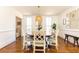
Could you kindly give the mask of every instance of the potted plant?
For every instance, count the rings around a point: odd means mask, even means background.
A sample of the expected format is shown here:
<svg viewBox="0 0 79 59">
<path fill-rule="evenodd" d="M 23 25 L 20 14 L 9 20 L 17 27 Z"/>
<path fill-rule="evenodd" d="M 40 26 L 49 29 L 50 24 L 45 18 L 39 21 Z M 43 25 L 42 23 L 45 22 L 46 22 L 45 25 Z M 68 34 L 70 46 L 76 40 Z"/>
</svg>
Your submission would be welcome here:
<svg viewBox="0 0 79 59">
<path fill-rule="evenodd" d="M 56 24 L 55 23 L 52 25 L 52 29 L 56 30 Z"/>
</svg>

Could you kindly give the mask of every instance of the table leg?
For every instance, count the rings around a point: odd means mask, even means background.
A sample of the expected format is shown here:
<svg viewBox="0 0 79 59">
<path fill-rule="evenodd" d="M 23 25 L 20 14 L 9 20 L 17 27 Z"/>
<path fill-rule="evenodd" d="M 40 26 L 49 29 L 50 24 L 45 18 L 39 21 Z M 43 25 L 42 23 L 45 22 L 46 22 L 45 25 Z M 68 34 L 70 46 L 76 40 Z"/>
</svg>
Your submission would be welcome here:
<svg viewBox="0 0 79 59">
<path fill-rule="evenodd" d="M 65 39 L 64 39 L 64 42 L 66 41 L 67 42 L 68 41 L 68 35 L 67 34 L 65 34 Z M 67 40 L 66 39 L 67 39 Z"/>
<path fill-rule="evenodd" d="M 68 43 L 68 34 L 67 36 L 67 45 Z"/>
<path fill-rule="evenodd" d="M 78 38 L 76 38 L 77 45 L 78 47 Z"/>
<path fill-rule="evenodd" d="M 66 40 L 66 33 L 65 36 L 64 43 Z"/>
<path fill-rule="evenodd" d="M 77 41 L 77 47 L 78 45 L 78 39 Z"/>
<path fill-rule="evenodd" d="M 74 38 L 74 48 L 75 46 L 75 36 Z"/>
<path fill-rule="evenodd" d="M 74 47 L 76 42 L 78 47 L 78 38 L 76 37 L 74 37 Z"/>
</svg>

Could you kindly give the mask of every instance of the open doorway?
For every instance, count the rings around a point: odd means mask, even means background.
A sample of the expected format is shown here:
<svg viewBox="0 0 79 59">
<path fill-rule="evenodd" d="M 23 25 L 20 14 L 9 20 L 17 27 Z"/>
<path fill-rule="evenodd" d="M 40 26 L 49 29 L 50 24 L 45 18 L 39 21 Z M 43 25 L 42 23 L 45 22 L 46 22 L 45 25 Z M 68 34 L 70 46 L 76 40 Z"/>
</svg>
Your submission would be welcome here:
<svg viewBox="0 0 79 59">
<path fill-rule="evenodd" d="M 16 52 L 22 52 L 22 40 L 21 33 L 22 21 L 21 22 L 22 19 L 16 16 Z"/>
<path fill-rule="evenodd" d="M 16 16 L 16 38 L 21 37 L 21 18 L 20 18 Z"/>
</svg>

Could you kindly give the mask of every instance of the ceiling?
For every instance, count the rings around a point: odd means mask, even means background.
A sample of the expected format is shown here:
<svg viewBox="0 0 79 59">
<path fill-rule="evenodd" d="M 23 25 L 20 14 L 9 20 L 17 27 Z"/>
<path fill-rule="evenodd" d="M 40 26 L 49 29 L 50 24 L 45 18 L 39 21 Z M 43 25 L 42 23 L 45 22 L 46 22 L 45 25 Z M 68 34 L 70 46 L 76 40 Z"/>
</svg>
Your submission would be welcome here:
<svg viewBox="0 0 79 59">
<path fill-rule="evenodd" d="M 38 6 L 40 7 L 36 6 L 15 6 L 17 7 L 13 7 L 24 15 L 56 15 L 71 7 L 72 6 Z"/>
</svg>

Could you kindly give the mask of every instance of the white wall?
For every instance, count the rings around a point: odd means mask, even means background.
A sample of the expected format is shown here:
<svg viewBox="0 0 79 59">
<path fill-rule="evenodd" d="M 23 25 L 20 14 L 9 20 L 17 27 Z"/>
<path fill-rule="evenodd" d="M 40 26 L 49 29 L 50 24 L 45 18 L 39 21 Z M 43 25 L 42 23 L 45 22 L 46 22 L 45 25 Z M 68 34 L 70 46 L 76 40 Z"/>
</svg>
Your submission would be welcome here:
<svg viewBox="0 0 79 59">
<path fill-rule="evenodd" d="M 11 7 L 0 7 L 0 48 L 1 48 L 15 41 L 16 39 L 16 34 L 15 36 L 16 28 L 16 16 L 21 17 L 22 17 L 20 13 Z"/>
<path fill-rule="evenodd" d="M 60 14 L 59 13 L 58 20 L 59 18 L 58 23 L 58 27 L 59 31 L 58 35 L 63 38 L 65 38 L 64 32 L 65 34 L 65 29 L 68 29 L 64 26 L 66 25 L 63 25 L 63 18 L 66 17 L 66 14 L 78 8 L 76 7 L 72 7 L 66 10 Z M 69 39 L 71 40 L 69 40 L 72 44 L 73 42 L 73 38 L 70 37 Z"/>
</svg>

